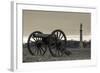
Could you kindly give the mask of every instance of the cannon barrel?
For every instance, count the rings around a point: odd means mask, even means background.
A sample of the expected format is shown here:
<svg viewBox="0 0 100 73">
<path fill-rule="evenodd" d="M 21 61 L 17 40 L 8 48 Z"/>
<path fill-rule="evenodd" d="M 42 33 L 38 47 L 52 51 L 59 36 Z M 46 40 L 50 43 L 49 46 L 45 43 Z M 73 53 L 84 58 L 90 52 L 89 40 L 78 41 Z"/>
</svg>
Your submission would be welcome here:
<svg viewBox="0 0 100 73">
<path fill-rule="evenodd" d="M 34 38 L 35 37 L 45 38 L 49 36 L 51 34 L 33 34 Z"/>
</svg>

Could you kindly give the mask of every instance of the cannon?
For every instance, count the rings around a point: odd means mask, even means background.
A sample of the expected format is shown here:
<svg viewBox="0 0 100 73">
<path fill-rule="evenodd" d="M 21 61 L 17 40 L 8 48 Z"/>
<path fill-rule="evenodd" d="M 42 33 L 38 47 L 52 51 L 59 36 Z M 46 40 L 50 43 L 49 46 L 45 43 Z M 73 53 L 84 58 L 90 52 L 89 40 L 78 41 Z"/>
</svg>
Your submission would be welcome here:
<svg viewBox="0 0 100 73">
<path fill-rule="evenodd" d="M 59 29 L 56 29 L 58 30 L 54 30 L 51 34 L 45 34 L 39 31 L 32 32 L 29 36 L 28 41 L 27 40 L 28 45 L 27 46 L 29 51 L 31 55 L 36 55 L 34 56 L 41 55 L 43 56 L 46 52 L 48 48 L 49 50 L 51 55 L 55 57 L 59 56 L 63 56 L 65 54 L 69 55 L 72 53 L 70 51 L 66 50 L 66 44 L 67 40 L 65 35 L 63 31 Z"/>
</svg>

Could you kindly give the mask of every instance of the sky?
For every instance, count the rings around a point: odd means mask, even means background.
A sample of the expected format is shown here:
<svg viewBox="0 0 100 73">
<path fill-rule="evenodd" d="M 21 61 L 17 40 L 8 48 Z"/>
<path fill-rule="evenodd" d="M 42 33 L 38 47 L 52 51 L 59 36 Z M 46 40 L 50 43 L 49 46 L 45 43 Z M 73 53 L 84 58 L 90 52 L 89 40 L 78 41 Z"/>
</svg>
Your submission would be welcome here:
<svg viewBox="0 0 100 73">
<path fill-rule="evenodd" d="M 90 13 L 86 13 L 72 12 L 64 12 L 48 11 L 44 11 L 28 10 L 23 10 L 23 42 L 27 42 L 27 40 L 30 34 L 35 31 L 40 31 L 46 34 L 52 34 L 50 33 L 56 29 L 61 29 L 65 33 L 68 40 L 79 40 L 80 36 L 80 25 L 82 22 L 83 28 L 83 40 L 90 40 L 91 38 L 91 15 Z"/>
</svg>

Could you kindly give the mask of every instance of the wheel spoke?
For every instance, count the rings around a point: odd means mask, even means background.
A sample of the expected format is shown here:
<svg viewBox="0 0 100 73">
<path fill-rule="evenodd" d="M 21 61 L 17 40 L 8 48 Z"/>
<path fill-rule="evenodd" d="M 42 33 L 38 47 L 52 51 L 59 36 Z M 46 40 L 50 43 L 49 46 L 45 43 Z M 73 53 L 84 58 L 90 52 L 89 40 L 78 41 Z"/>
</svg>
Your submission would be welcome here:
<svg viewBox="0 0 100 73">
<path fill-rule="evenodd" d="M 39 54 L 39 50 L 35 45 L 34 51 L 35 55 L 38 55 Z"/>
<path fill-rule="evenodd" d="M 35 42 L 36 40 L 34 36 L 33 35 L 32 38 Z"/>
<path fill-rule="evenodd" d="M 58 37 L 59 39 L 61 35 L 61 32 Z"/>
<path fill-rule="evenodd" d="M 36 42 L 38 40 L 37 36 L 36 38 L 35 36 Z"/>
<path fill-rule="evenodd" d="M 41 56 L 42 53 L 41 48 L 39 48 L 39 52 Z"/>
<path fill-rule="evenodd" d="M 53 36 L 55 36 L 57 39 L 57 32 L 56 34 L 55 32 Z"/>
<path fill-rule="evenodd" d="M 46 51 L 42 48 L 39 48 L 44 52 Z"/>
<path fill-rule="evenodd" d="M 59 47 L 59 54 L 61 57 L 62 54 L 62 52 Z"/>
<path fill-rule="evenodd" d="M 59 38 L 62 40 L 63 36 L 63 35 Z"/>
<path fill-rule="evenodd" d="M 39 37 L 37 37 L 37 40 L 39 40 Z"/>
<path fill-rule="evenodd" d="M 58 32 L 56 32 L 57 34 L 57 39 L 58 37 Z"/>
<path fill-rule="evenodd" d="M 39 53 L 39 49 L 37 47 L 36 52 L 37 50 L 37 56 Z"/>
<path fill-rule="evenodd" d="M 34 50 L 34 54 L 37 55 L 37 49 L 35 45 L 34 48 L 35 46 Z"/>
<path fill-rule="evenodd" d="M 45 51 L 46 53 L 46 48 L 41 47 L 39 48 L 41 52 L 41 53 L 39 54 L 44 55 Z"/>
</svg>

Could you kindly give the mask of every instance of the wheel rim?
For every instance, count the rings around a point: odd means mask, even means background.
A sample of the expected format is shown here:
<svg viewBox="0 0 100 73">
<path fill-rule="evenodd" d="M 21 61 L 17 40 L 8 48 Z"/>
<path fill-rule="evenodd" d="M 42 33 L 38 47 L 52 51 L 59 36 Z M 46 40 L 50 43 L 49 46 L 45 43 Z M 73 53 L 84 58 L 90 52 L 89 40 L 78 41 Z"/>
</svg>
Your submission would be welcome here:
<svg viewBox="0 0 100 73">
<path fill-rule="evenodd" d="M 63 31 L 59 30 L 54 30 L 56 31 L 53 31 L 51 35 L 51 39 L 52 41 L 49 46 L 50 50 L 50 54 L 51 52 L 52 56 L 63 56 L 65 48 L 66 42 L 66 37 Z M 53 40 L 52 38 L 53 36 L 54 38 Z"/>
<path fill-rule="evenodd" d="M 42 38 L 40 37 L 36 37 L 35 34 L 43 34 L 43 33 L 39 31 L 36 31 L 31 34 L 30 35 L 28 39 L 28 49 L 31 55 L 36 55 L 34 56 L 39 55 L 44 55 L 46 51 L 46 49 L 43 45 Z"/>
</svg>

